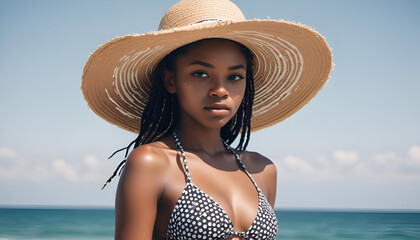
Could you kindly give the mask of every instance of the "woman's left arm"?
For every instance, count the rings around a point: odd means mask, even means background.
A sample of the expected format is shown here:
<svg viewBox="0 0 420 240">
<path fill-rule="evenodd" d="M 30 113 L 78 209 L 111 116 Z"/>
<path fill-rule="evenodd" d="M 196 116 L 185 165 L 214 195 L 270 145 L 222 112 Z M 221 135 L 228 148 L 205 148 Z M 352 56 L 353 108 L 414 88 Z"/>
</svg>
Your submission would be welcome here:
<svg viewBox="0 0 420 240">
<path fill-rule="evenodd" d="M 261 159 L 260 160 L 264 165 L 263 176 L 267 191 L 266 197 L 272 208 L 273 206 L 274 208 L 275 198 L 276 200 L 277 171 L 275 164 L 269 159 L 261 155 L 260 154 Z"/>
</svg>

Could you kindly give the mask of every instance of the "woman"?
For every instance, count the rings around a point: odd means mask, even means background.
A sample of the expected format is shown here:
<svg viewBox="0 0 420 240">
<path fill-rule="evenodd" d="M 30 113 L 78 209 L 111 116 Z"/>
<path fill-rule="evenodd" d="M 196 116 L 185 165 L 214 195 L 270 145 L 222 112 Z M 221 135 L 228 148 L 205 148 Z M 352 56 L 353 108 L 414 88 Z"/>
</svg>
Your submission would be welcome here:
<svg viewBox="0 0 420 240">
<path fill-rule="evenodd" d="M 236 5 L 226 0 L 184 0 L 173 6 L 162 19 L 158 32 L 139 35 L 130 35 L 112 40 L 99 48 L 89 59 L 83 74 L 82 89 L 89 106 L 100 116 L 110 122 L 127 130 L 140 134 L 126 149 L 126 157 L 132 143 L 134 147 L 126 161 L 122 162 L 108 182 L 124 164 L 116 196 L 116 239 L 275 239 L 277 231 L 277 220 L 273 210 L 276 193 L 276 170 L 272 161 L 257 153 L 245 151 L 251 131 L 259 130 L 279 122 L 291 115 L 312 99 L 327 81 L 332 64 L 331 52 L 326 42 L 319 34 L 307 27 L 283 21 L 267 20 L 246 20 Z M 241 134 L 238 146 L 233 150 L 229 145 Z"/>
</svg>

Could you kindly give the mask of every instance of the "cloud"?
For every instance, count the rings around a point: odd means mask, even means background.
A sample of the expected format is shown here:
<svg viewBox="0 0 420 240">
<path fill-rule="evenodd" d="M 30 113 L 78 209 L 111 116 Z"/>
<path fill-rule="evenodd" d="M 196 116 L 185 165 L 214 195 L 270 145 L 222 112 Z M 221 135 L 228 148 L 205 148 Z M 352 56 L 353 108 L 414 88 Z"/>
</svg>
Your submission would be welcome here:
<svg viewBox="0 0 420 240">
<path fill-rule="evenodd" d="M 110 174 L 109 164 L 99 164 L 99 162 L 95 156 L 91 154 L 87 154 L 84 158 L 78 161 L 69 162 L 62 158 L 39 162 L 28 159 L 21 156 L 12 149 L 5 147 L 0 147 L 0 180 L 11 180 L 34 181 L 49 181 L 53 179 L 63 179 L 69 182 L 102 182 L 106 180 L 105 178 Z"/>
<path fill-rule="evenodd" d="M 108 171 L 100 165 L 96 157 L 90 154 L 87 154 L 82 161 L 77 164 L 71 165 L 62 159 L 57 159 L 52 162 L 52 169 L 56 176 L 65 179 L 70 182 L 102 182 L 105 180 L 105 176 L 109 176 L 109 171 Z"/>
<path fill-rule="evenodd" d="M 54 173 L 65 178 L 70 181 L 77 181 L 78 177 L 78 175 L 75 169 L 70 165 L 62 159 L 57 159 L 52 162 L 52 169 Z"/>
<path fill-rule="evenodd" d="M 98 167 L 98 161 L 95 156 L 89 154 L 88 156 L 87 154 L 83 160 L 83 164 L 88 167 L 90 168 L 94 168 Z"/>
<path fill-rule="evenodd" d="M 416 166 L 420 166 L 420 147 L 418 146 L 413 146 L 409 149 L 408 156 L 408 160 L 407 160 L 409 165 Z"/>
<path fill-rule="evenodd" d="M 326 155 L 320 156 L 314 159 L 305 160 L 295 156 L 287 156 L 279 161 L 274 161 L 278 170 L 278 176 L 280 180 L 292 180 L 297 179 L 311 181 L 321 181 L 334 179 L 357 178 L 363 177 L 373 179 L 403 180 L 420 179 L 420 146 L 413 146 L 409 149 L 406 157 L 400 156 L 393 152 L 388 152 L 375 154 L 370 157 L 361 158 L 357 152 L 353 150 L 338 150 L 333 152 L 330 156 Z"/>
<path fill-rule="evenodd" d="M 313 171 L 313 167 L 309 164 L 301 159 L 297 157 L 292 156 L 288 156 L 284 158 L 284 163 L 287 168 L 293 171 L 296 171 L 304 173 L 311 172 Z"/>
<path fill-rule="evenodd" d="M 0 147 L 0 159 L 15 159 L 17 156 L 15 152 L 11 149 L 6 147 Z"/>
<path fill-rule="evenodd" d="M 314 171 L 314 167 L 312 165 L 305 161 L 295 156 L 286 156 L 283 160 L 283 161 L 276 162 L 276 166 L 278 170 L 281 174 L 279 174 L 279 178 L 289 180 L 294 178 L 295 177 L 301 176 L 310 173 Z"/>
<path fill-rule="evenodd" d="M 12 149 L 7 147 L 0 147 L 0 179 L 5 180 L 18 179 L 34 181 L 50 179 L 50 174 L 47 168 L 41 164 L 37 163 L 32 163 L 24 159 L 17 153 Z"/>
<path fill-rule="evenodd" d="M 333 158 L 341 164 L 346 165 L 351 165 L 356 164 L 359 159 L 358 153 L 354 151 L 348 151 L 338 150 L 334 152 L 333 153 Z"/>
</svg>

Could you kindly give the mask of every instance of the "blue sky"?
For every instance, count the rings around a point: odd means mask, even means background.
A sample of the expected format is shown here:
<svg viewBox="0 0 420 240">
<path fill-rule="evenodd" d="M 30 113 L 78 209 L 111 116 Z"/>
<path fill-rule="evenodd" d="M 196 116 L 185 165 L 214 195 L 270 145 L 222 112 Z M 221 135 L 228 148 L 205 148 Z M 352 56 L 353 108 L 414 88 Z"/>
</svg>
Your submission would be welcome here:
<svg viewBox="0 0 420 240">
<path fill-rule="evenodd" d="M 343 1 L 277 1 L 234 1 L 242 10 L 248 19 L 259 18 L 285 19 L 311 26 L 325 36 L 333 51 L 335 67 L 331 74 L 331 79 L 310 104 L 280 124 L 253 134 L 249 150 L 258 151 L 274 161 L 278 169 L 277 208 L 351 208 L 420 209 L 420 112 L 419 43 L 420 5 L 418 1 Z M 16 1 L 6 0 L 0 2 L 0 160 L 0 205 L 70 205 L 113 206 L 117 180 L 100 192 L 102 185 L 124 156 L 118 155 L 109 161 L 107 157 L 116 150 L 127 145 L 135 136 L 107 123 L 89 110 L 80 90 L 80 81 L 84 64 L 96 47 L 115 37 L 133 33 L 140 33 L 156 30 L 163 14 L 175 1 Z"/>
</svg>

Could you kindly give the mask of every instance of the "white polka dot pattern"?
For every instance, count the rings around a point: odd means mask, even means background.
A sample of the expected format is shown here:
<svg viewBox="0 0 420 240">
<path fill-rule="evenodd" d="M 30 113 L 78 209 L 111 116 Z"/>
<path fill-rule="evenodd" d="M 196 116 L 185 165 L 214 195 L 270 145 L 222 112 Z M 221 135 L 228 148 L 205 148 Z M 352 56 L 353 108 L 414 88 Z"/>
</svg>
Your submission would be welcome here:
<svg viewBox="0 0 420 240">
<path fill-rule="evenodd" d="M 187 183 L 183 191 L 174 208 L 169 221 L 167 233 L 168 239 L 174 239 L 178 240 L 185 239 L 206 239 L 210 240 L 219 239 L 225 239 L 234 236 L 238 236 L 252 240 L 259 240 L 263 239 L 272 240 L 276 238 L 278 223 L 274 212 L 263 193 L 258 187 L 253 179 L 244 166 L 239 157 L 226 143 L 225 145 L 229 151 L 233 153 L 240 164 L 244 169 L 258 191 L 259 203 L 257 215 L 251 226 L 244 232 L 236 232 L 228 215 L 216 201 L 192 183 L 190 177 L 184 152 L 174 131 L 174 139 L 183 157 L 187 178 Z"/>
</svg>

